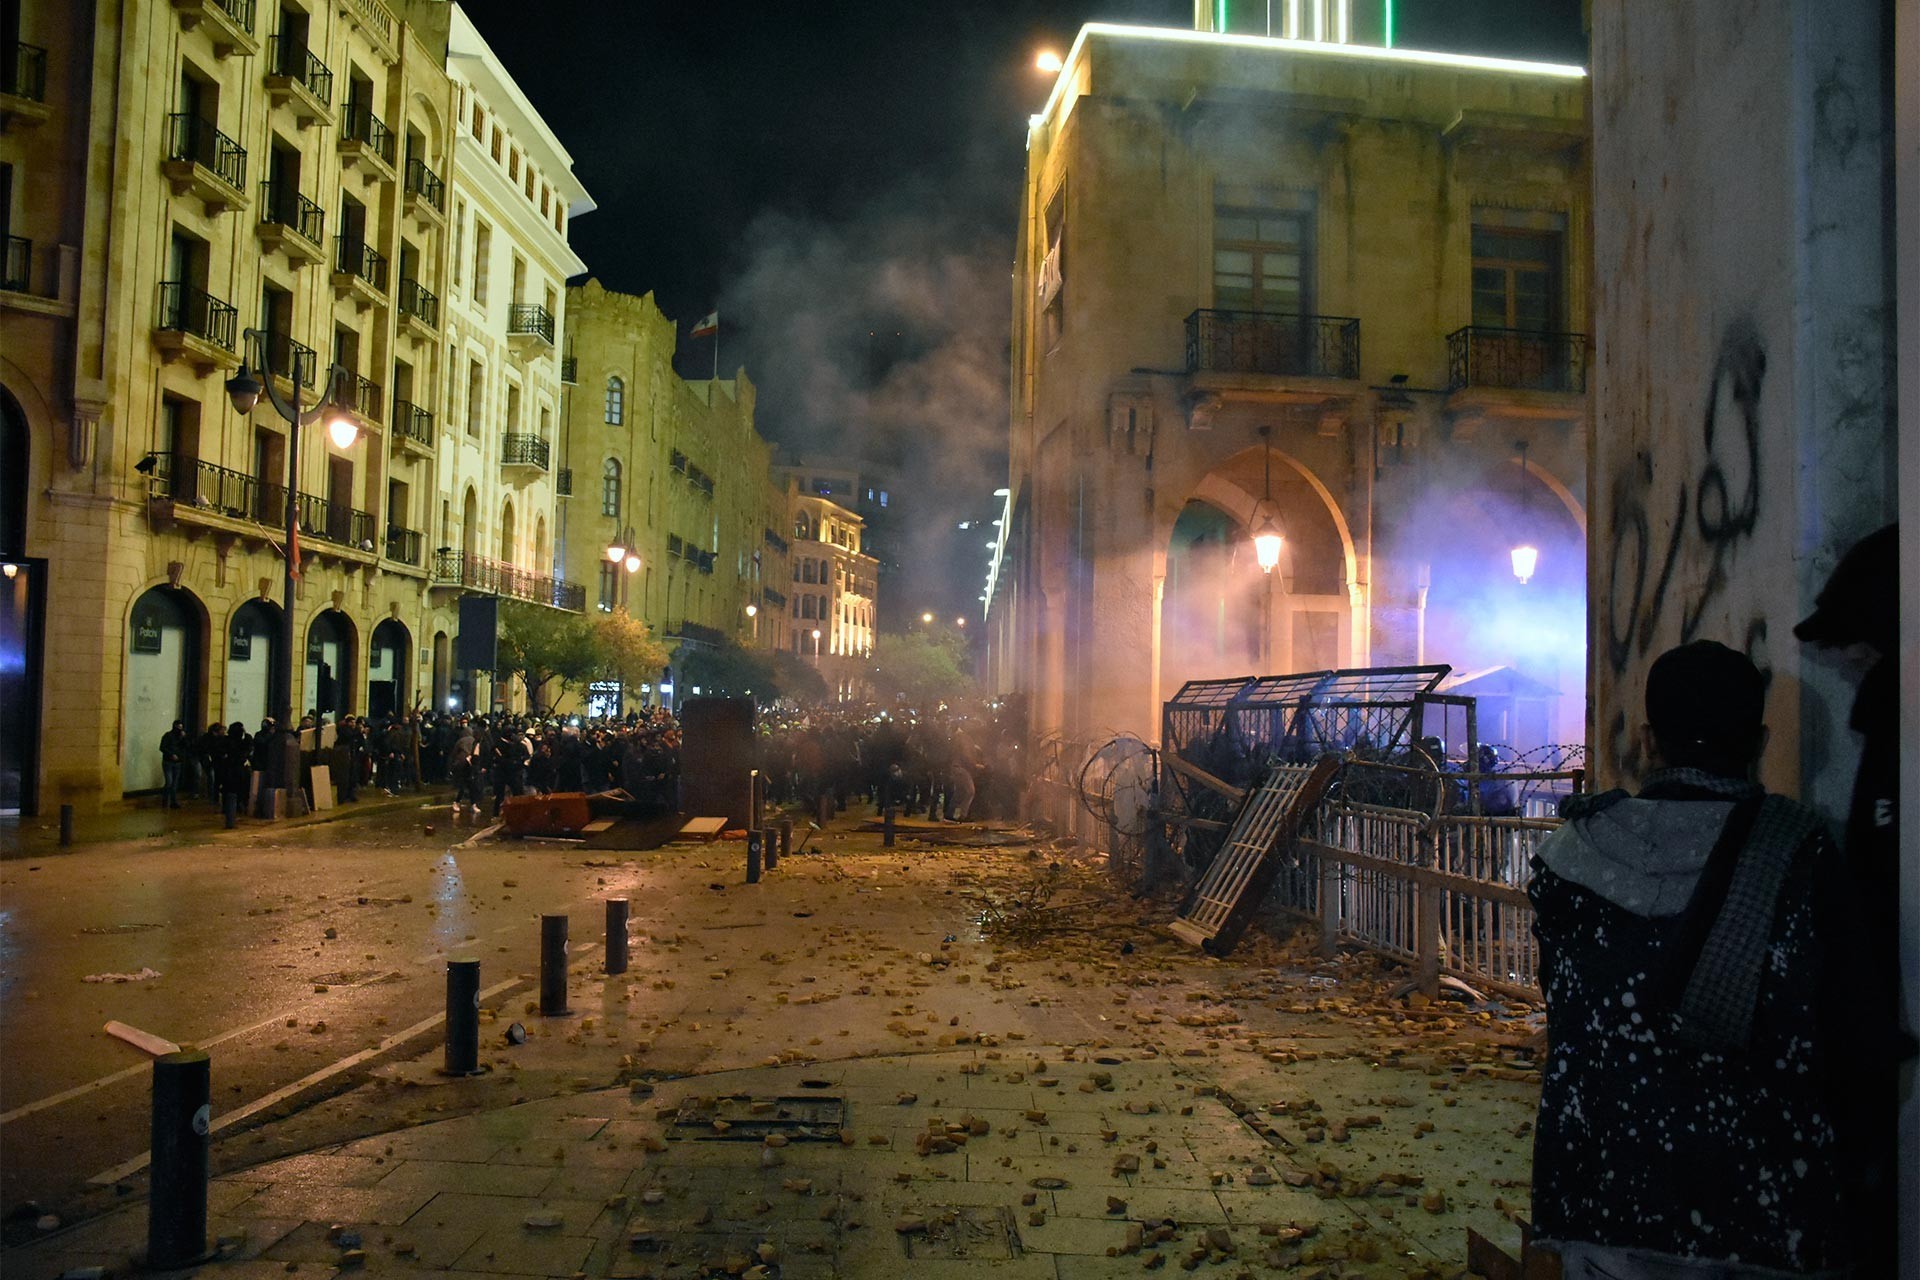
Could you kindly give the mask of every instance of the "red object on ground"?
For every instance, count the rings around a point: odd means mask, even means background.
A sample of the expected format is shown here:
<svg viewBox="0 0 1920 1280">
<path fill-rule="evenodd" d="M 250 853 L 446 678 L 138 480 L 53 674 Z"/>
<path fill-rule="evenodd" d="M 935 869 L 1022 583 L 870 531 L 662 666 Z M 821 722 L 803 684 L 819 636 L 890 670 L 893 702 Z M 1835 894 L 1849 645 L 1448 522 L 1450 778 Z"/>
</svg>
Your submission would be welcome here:
<svg viewBox="0 0 1920 1280">
<path fill-rule="evenodd" d="M 584 793 L 555 793 L 548 795 L 519 796 L 507 798 L 502 805 L 501 818 L 507 832 L 514 835 L 578 835 L 592 819 L 587 797 Z"/>
</svg>

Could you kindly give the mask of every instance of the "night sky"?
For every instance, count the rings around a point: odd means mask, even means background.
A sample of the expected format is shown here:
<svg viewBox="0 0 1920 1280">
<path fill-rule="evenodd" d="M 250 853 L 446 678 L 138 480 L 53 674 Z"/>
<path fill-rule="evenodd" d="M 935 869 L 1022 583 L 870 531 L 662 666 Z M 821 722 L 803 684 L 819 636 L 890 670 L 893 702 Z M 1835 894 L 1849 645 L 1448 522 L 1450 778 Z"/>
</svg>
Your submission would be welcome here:
<svg viewBox="0 0 1920 1280">
<path fill-rule="evenodd" d="M 987 510 L 1005 479 L 1007 288 L 1024 160 L 1024 119 L 1042 103 L 1051 80 L 1032 69 L 1038 48 L 1065 52 L 1082 22 L 1101 20 L 1190 28 L 1192 0 L 964 0 L 943 4 L 832 0 L 817 5 L 609 3 L 604 0 L 461 0 L 471 17 L 569 151 L 598 208 L 572 224 L 572 244 L 608 288 L 655 296 L 682 328 L 717 305 L 722 315 L 722 374 L 743 363 L 759 389 L 759 429 L 788 446 L 864 454 L 899 469 L 906 516 L 923 536 L 901 548 L 899 589 L 882 603 L 882 627 L 928 609 L 975 612 L 985 568 L 984 538 L 954 530 L 957 520 Z M 1399 46 L 1586 62 L 1579 0 L 1399 0 Z M 704 377 L 711 368 L 711 345 L 683 342 L 682 374 Z"/>
</svg>

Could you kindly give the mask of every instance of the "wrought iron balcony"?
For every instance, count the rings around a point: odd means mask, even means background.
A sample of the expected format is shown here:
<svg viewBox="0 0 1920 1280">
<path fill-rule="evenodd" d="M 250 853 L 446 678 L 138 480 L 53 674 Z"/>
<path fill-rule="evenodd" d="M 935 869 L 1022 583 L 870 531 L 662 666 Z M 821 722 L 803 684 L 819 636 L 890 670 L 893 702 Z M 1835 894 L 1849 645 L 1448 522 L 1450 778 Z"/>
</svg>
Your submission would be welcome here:
<svg viewBox="0 0 1920 1280">
<path fill-rule="evenodd" d="M 32 241 L 28 238 L 9 235 L 6 239 L 4 269 L 0 276 L 0 289 L 15 292 L 28 292 L 30 288 Z"/>
<path fill-rule="evenodd" d="M 214 175 L 237 195 L 244 189 L 247 156 L 245 150 L 215 127 L 211 121 L 193 114 L 179 113 L 168 117 L 168 160 L 182 165 L 195 166 Z"/>
<path fill-rule="evenodd" d="M 396 440 L 411 443 L 429 451 L 434 448 L 433 416 L 429 411 L 406 399 L 396 397 L 393 403 L 393 419 L 389 426 L 389 430 Z"/>
<path fill-rule="evenodd" d="M 547 440 L 536 435 L 520 433 L 509 433 L 502 436 L 502 466 L 530 466 L 544 471 L 548 468 L 550 460 L 550 446 Z"/>
<path fill-rule="evenodd" d="M 405 168 L 405 193 L 408 197 L 417 198 L 438 212 L 444 212 L 444 182 L 423 160 L 415 158 L 407 161 Z"/>
<path fill-rule="evenodd" d="M 322 108 L 330 107 L 334 73 L 302 42 L 296 41 L 285 35 L 271 37 L 268 76 L 299 86 Z"/>
<path fill-rule="evenodd" d="M 179 15 L 182 30 L 202 30 L 213 46 L 216 55 L 223 58 L 236 54 L 249 57 L 258 53 L 259 45 L 254 36 L 256 0 L 172 0 L 172 6 Z"/>
<path fill-rule="evenodd" d="M 417 280 L 403 276 L 400 281 L 397 296 L 397 304 L 402 316 L 414 318 L 429 328 L 438 328 L 438 297 L 420 285 Z"/>
<path fill-rule="evenodd" d="M 420 531 L 389 525 L 386 531 L 385 554 L 387 559 L 415 567 L 422 567 L 423 547 L 423 536 Z"/>
<path fill-rule="evenodd" d="M 375 522 L 371 514 L 351 507 L 346 504 L 328 501 L 319 495 L 301 493 L 296 496 L 296 508 L 301 532 L 304 537 L 320 539 L 367 553 L 375 552 L 374 534 Z"/>
<path fill-rule="evenodd" d="M 1581 394 L 1586 390 L 1588 340 L 1585 334 L 1521 330 L 1467 325 L 1448 335 L 1450 386 L 1453 391 L 1471 387 Z"/>
<path fill-rule="evenodd" d="M 1360 356 L 1359 320 L 1353 318 L 1202 309 L 1186 317 L 1187 369 L 1190 373 L 1211 372 L 1347 379 L 1358 379 Z"/>
<path fill-rule="evenodd" d="M 283 529 L 286 517 L 286 487 L 243 472 L 158 451 L 146 456 L 149 501 L 172 504 L 174 517 L 195 513 L 260 525 L 269 530 Z M 341 503 L 328 502 L 317 494 L 297 494 L 295 508 L 303 538 L 311 538 L 368 553 L 374 552 L 372 515 Z"/>
<path fill-rule="evenodd" d="M 0 93 L 38 103 L 44 102 L 46 95 L 46 70 L 47 52 L 44 48 L 24 43 L 13 43 L 7 57 L 0 59 Z"/>
<path fill-rule="evenodd" d="M 556 497 L 571 497 L 573 492 L 573 473 L 571 468 L 560 468 L 555 472 L 554 489 Z"/>
<path fill-rule="evenodd" d="M 536 304 L 514 303 L 509 306 L 508 330 L 509 336 L 523 336 L 541 339 L 550 346 L 553 342 L 554 326 L 552 316 L 543 305 Z"/>
<path fill-rule="evenodd" d="M 211 0 L 243 33 L 251 34 L 254 29 L 256 6 L 256 0 Z"/>
<path fill-rule="evenodd" d="M 335 237 L 335 273 L 337 277 L 360 281 L 379 293 L 385 293 L 387 286 L 388 259 L 359 237 L 342 234 Z"/>
<path fill-rule="evenodd" d="M 362 148 L 373 153 L 390 168 L 395 160 L 395 140 L 391 129 L 377 116 L 368 105 L 350 100 L 345 107 L 339 139 L 340 149 Z"/>
<path fill-rule="evenodd" d="M 560 381 L 566 385 L 577 385 L 578 379 L 578 366 L 577 357 L 568 354 L 560 360 Z"/>
<path fill-rule="evenodd" d="M 182 282 L 164 282 L 159 285 L 155 329 L 180 334 L 232 352 L 237 330 L 237 309 L 193 285 Z"/>
<path fill-rule="evenodd" d="M 365 376 L 355 373 L 346 375 L 343 385 L 343 391 L 345 398 L 358 417 L 367 422 L 379 423 L 383 421 L 385 409 L 385 396 L 383 387 Z"/>
<path fill-rule="evenodd" d="M 523 567 L 471 555 L 443 547 L 435 553 L 433 581 L 438 585 L 459 587 L 480 593 L 530 601 L 573 612 L 584 612 L 586 595 L 584 586 L 534 572 Z"/>
<path fill-rule="evenodd" d="M 317 402 L 325 390 L 316 387 L 315 380 L 318 373 L 317 353 L 314 349 L 291 338 L 289 334 L 276 332 L 269 328 L 265 335 L 266 358 L 271 372 L 282 379 L 297 380 L 304 389 L 303 395 L 308 407 Z"/>
<path fill-rule="evenodd" d="M 313 248 L 316 257 L 324 244 L 324 209 L 300 193 L 288 182 L 268 179 L 260 185 L 262 223 L 286 229 L 298 235 Z"/>
</svg>

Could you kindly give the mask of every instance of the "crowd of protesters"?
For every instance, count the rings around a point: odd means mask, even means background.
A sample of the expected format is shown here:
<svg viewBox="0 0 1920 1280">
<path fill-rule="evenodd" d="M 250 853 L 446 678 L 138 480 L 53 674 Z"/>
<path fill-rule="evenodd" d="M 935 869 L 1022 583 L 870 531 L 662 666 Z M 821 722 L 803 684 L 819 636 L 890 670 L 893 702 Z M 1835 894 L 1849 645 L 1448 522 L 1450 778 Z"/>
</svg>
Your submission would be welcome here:
<svg viewBox="0 0 1920 1280">
<path fill-rule="evenodd" d="M 767 780 L 769 800 L 779 804 L 799 803 L 816 809 L 824 796 L 839 810 L 856 800 L 954 821 L 1015 817 L 1022 780 L 1017 717 L 995 706 L 944 707 L 931 713 L 848 705 L 767 713 L 759 720 L 758 765 Z"/>
</svg>

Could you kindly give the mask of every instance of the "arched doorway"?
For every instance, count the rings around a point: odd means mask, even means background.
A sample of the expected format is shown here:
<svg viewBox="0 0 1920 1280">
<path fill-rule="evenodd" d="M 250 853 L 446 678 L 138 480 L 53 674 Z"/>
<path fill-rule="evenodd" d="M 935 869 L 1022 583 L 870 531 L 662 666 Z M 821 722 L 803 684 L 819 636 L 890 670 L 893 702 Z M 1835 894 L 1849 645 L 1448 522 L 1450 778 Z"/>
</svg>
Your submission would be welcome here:
<svg viewBox="0 0 1920 1280">
<path fill-rule="evenodd" d="M 0 557 L 10 561 L 25 557 L 29 477 L 29 455 L 30 445 L 25 414 L 11 393 L 0 387 Z"/>
<path fill-rule="evenodd" d="M 510 499 L 503 503 L 501 518 L 498 558 L 504 565 L 517 563 L 515 554 L 516 542 L 515 513 Z"/>
<path fill-rule="evenodd" d="M 435 710 L 451 709 L 451 640 L 448 632 L 441 630 L 435 633 L 432 644 L 431 674 L 433 706 Z"/>
<path fill-rule="evenodd" d="M 0 813 L 36 813 L 46 586 L 46 564 L 25 561 L 31 444 L 25 414 L 13 394 L 0 387 L 0 562 L 8 567 L 0 581 Z"/>
<path fill-rule="evenodd" d="M 411 651 L 410 633 L 398 619 L 388 618 L 375 627 L 370 638 L 368 673 L 368 716 L 378 719 L 409 710 L 409 698 L 407 661 Z"/>
<path fill-rule="evenodd" d="M 281 610 L 273 604 L 256 598 L 243 603 L 232 615 L 227 635 L 226 693 L 222 723 L 241 722 L 251 730 L 274 711 L 270 705 L 273 674 L 277 666 L 281 632 Z"/>
<path fill-rule="evenodd" d="M 1168 549 L 1162 613 L 1162 644 L 1165 692 L 1169 694 L 1187 680 L 1249 674 L 1260 665 L 1262 633 L 1253 592 L 1263 585 L 1240 527 L 1227 513 L 1204 501 L 1188 501 L 1175 523 Z"/>
<path fill-rule="evenodd" d="M 349 617 L 341 611 L 329 608 L 319 612 L 309 625 L 306 652 L 305 706 L 300 709 L 325 721 L 337 722 L 338 716 L 352 711 L 356 701 L 352 681 L 355 668 L 355 630 Z"/>
<path fill-rule="evenodd" d="M 163 785 L 159 740 L 177 719 L 192 727 L 201 721 L 201 675 L 203 667 L 204 612 L 197 600 L 185 590 L 163 585 L 146 590 L 134 603 L 128 620 L 122 745 L 123 793 L 154 791 Z"/>
</svg>

